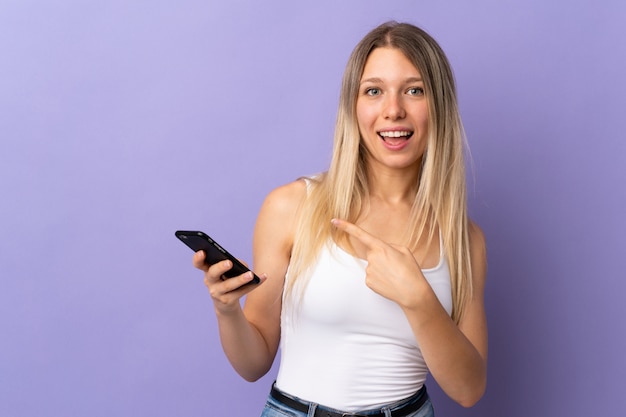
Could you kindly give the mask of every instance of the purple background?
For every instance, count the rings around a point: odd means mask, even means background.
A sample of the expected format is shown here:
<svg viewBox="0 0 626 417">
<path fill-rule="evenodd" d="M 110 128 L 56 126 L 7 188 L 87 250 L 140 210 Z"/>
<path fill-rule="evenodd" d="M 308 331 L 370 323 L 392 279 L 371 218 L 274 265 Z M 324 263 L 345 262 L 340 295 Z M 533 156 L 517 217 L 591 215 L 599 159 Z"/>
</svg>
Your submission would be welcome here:
<svg viewBox="0 0 626 417">
<path fill-rule="evenodd" d="M 617 1 L 343 1 L 288 2 L 266 1 L 60 1 L 2 0 L 0 12 L 0 416 L 258 416 L 276 369 L 255 385 L 242 381 L 227 364 L 218 341 L 212 305 L 199 273 L 191 267 L 191 252 L 174 239 L 173 231 L 182 228 L 205 230 L 243 259 L 250 260 L 252 230 L 258 208 L 268 190 L 302 175 L 324 170 L 329 159 L 340 78 L 350 50 L 367 31 L 389 18 L 423 25 L 441 42 L 456 70 L 462 111 L 475 163 L 469 192 L 472 216 L 483 226 L 489 245 L 488 315 L 490 327 L 489 389 L 477 407 L 464 411 L 430 383 L 438 416 L 622 416 L 626 405 L 626 345 L 624 293 L 626 289 L 626 143 L 625 139 L 626 87 L 626 2 Z"/>
</svg>

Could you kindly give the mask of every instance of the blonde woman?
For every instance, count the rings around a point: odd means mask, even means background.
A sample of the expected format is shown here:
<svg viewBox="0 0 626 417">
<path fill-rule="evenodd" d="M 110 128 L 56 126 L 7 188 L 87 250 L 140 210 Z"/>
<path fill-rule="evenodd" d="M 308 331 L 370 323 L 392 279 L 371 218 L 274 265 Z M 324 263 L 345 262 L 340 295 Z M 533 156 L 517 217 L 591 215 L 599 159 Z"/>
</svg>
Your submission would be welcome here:
<svg viewBox="0 0 626 417">
<path fill-rule="evenodd" d="M 244 286 L 252 277 L 251 273 L 227 280 L 219 279 L 232 265 L 226 261 L 206 267 L 202 251 L 193 256 L 195 266 L 205 271 L 205 282 L 213 299 L 223 348 L 234 369 L 245 379 L 253 382 L 267 373 L 281 347 L 280 369 L 262 416 L 433 416 L 433 409 L 424 384 L 428 371 L 450 397 L 463 406 L 473 406 L 482 396 L 486 386 L 487 330 L 483 299 L 486 270 L 485 242 L 481 230 L 467 218 L 463 137 L 451 68 L 441 48 L 428 34 L 413 25 L 390 22 L 375 28 L 357 45 L 348 62 L 343 79 L 331 165 L 326 173 L 301 179 L 271 191 L 259 212 L 254 234 L 254 270 L 261 273 L 261 284 Z M 240 298 L 247 293 L 245 307 L 240 307 Z"/>
</svg>

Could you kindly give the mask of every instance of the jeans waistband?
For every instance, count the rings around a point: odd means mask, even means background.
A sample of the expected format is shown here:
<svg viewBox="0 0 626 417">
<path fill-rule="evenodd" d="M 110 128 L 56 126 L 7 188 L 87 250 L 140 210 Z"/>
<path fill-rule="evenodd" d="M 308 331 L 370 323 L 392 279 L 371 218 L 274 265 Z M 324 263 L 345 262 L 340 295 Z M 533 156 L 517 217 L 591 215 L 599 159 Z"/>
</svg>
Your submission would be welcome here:
<svg viewBox="0 0 626 417">
<path fill-rule="evenodd" d="M 425 384 L 417 393 L 405 400 L 405 404 L 391 411 L 391 417 L 403 417 L 420 409 L 425 403 L 428 397 Z M 270 394 L 273 399 L 299 412 L 308 413 L 312 403 L 289 396 L 278 389 L 273 384 Z M 318 405 L 314 413 L 314 417 L 356 417 L 360 416 L 369 417 L 385 417 L 385 413 L 383 409 L 367 410 L 367 414 L 363 414 L 344 412 L 346 413 L 339 412 L 320 405 Z"/>
</svg>

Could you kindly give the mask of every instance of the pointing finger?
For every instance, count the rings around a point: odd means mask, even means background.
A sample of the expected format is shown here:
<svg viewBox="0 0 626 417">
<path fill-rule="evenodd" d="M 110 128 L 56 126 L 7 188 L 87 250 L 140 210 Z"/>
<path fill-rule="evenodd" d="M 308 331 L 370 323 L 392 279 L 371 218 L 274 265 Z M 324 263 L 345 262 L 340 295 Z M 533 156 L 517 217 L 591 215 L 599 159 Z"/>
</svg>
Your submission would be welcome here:
<svg viewBox="0 0 626 417">
<path fill-rule="evenodd" d="M 344 220 L 338 219 L 332 219 L 331 222 L 336 228 L 347 233 L 358 240 L 365 245 L 367 249 L 371 249 L 379 245 L 382 242 L 358 226 Z"/>
</svg>

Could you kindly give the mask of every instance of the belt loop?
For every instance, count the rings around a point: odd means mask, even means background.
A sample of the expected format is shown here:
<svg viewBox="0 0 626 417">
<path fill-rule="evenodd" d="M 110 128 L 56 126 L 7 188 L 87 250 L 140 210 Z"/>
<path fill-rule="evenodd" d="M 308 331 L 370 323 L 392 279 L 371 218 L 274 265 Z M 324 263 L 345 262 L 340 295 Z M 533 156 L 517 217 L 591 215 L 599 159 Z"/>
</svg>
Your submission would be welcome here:
<svg viewBox="0 0 626 417">
<path fill-rule="evenodd" d="M 392 415 L 389 407 L 385 407 L 381 410 L 384 412 L 385 417 L 392 417 Z"/>
<path fill-rule="evenodd" d="M 314 417 L 318 404 L 314 403 L 309 403 L 309 408 L 308 412 L 307 417 Z"/>
</svg>

